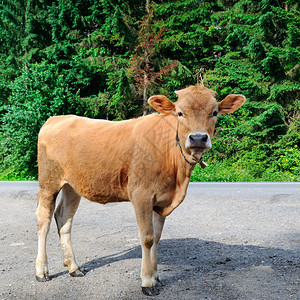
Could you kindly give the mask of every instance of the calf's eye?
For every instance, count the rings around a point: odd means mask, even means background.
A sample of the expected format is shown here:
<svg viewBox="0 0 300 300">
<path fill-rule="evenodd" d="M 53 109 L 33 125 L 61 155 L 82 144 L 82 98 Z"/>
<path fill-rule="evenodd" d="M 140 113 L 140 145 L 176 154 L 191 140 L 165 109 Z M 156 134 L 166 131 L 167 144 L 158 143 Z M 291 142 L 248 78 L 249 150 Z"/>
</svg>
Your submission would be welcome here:
<svg viewBox="0 0 300 300">
<path fill-rule="evenodd" d="M 214 110 L 213 115 L 215 118 L 218 114 L 218 112 L 216 111 L 215 112 Z"/>
<path fill-rule="evenodd" d="M 182 112 L 178 112 L 178 116 L 181 117 L 183 116 L 183 113 Z"/>
</svg>

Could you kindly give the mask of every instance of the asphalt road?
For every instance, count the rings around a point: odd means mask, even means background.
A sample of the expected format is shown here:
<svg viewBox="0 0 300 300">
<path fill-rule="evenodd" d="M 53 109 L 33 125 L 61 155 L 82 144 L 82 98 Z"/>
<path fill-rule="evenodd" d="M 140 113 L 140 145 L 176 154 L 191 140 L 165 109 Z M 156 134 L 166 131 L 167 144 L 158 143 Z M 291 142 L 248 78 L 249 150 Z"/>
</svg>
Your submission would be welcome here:
<svg viewBox="0 0 300 300">
<path fill-rule="evenodd" d="M 185 201 L 167 219 L 158 251 L 160 277 L 163 284 L 156 299 L 295 299 L 300 300 L 300 183 L 191 183 Z M 37 247 L 36 223 L 35 218 L 37 182 L 0 182 L 0 300 L 9 299 L 150 299 L 141 293 L 139 275 L 140 271 L 141 253 L 133 208 L 130 203 L 99 205 L 83 199 L 74 220 L 72 239 L 77 261 L 86 272 L 86 276 L 82 278 L 71 278 L 62 263 L 62 257 L 55 222 L 52 222 L 48 240 L 47 249 L 51 281 L 46 283 L 35 282 L 35 260 Z"/>
</svg>

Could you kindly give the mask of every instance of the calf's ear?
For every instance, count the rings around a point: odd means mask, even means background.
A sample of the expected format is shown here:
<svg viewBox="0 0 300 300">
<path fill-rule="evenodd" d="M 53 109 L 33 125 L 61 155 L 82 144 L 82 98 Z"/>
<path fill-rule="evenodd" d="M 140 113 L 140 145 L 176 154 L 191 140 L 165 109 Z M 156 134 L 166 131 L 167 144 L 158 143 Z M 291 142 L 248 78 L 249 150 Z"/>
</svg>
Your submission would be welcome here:
<svg viewBox="0 0 300 300">
<path fill-rule="evenodd" d="M 231 94 L 227 96 L 226 95 L 225 99 L 218 103 L 218 105 L 219 113 L 223 114 L 226 113 L 230 113 L 235 111 L 243 105 L 246 100 L 245 96 L 241 95 L 233 94 Z"/>
<path fill-rule="evenodd" d="M 166 96 L 162 95 L 157 95 L 153 96 L 148 99 L 148 103 L 157 111 L 164 114 L 174 114 L 175 112 L 175 104 L 169 100 Z"/>
</svg>

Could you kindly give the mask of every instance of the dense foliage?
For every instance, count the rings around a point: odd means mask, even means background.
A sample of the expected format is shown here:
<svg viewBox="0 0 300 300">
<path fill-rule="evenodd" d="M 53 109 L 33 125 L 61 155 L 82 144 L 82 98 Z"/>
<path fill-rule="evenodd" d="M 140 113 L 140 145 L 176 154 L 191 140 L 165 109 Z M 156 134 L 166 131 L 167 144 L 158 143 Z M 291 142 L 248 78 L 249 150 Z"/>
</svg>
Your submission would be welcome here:
<svg viewBox="0 0 300 300">
<path fill-rule="evenodd" d="M 97 0 L 38 0 L 8 0 L 0 2 L 0 136 L 1 179 L 28 179 L 37 177 L 36 156 L 36 142 L 39 129 L 49 116 L 70 113 L 91 117 L 117 120 L 139 116 L 149 111 L 145 100 L 152 94 L 162 93 L 176 101 L 173 91 L 196 83 L 201 72 L 205 79 L 205 85 L 218 92 L 219 101 L 229 93 L 241 93 L 247 97 L 247 103 L 236 113 L 219 118 L 212 151 L 204 155 L 209 167 L 202 171 L 197 167 L 191 180 L 212 181 L 246 181 L 269 180 L 300 181 L 300 98 L 300 29 L 299 2 L 295 0 L 278 1 L 274 0 L 185 0 L 181 1 L 165 0 Z"/>
</svg>

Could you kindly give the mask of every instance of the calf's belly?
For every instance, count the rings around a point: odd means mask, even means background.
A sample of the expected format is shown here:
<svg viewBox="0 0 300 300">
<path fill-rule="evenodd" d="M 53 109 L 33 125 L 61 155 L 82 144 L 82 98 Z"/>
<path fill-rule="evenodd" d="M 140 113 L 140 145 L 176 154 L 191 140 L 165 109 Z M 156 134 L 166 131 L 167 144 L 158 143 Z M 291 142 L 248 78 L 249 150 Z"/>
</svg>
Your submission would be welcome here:
<svg viewBox="0 0 300 300">
<path fill-rule="evenodd" d="M 123 184 L 125 182 L 121 180 L 119 174 L 115 175 L 116 172 L 107 173 L 109 172 L 104 173 L 98 172 L 98 174 L 91 172 L 83 172 L 79 170 L 75 170 L 77 171 L 67 172 L 66 176 L 66 180 L 75 190 L 78 194 L 82 196 L 91 201 L 101 203 L 103 204 L 111 202 L 118 202 L 129 201 L 127 190 L 127 186 Z"/>
</svg>

